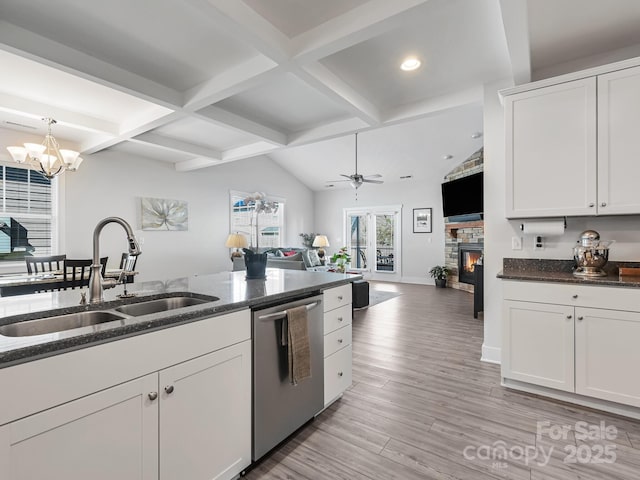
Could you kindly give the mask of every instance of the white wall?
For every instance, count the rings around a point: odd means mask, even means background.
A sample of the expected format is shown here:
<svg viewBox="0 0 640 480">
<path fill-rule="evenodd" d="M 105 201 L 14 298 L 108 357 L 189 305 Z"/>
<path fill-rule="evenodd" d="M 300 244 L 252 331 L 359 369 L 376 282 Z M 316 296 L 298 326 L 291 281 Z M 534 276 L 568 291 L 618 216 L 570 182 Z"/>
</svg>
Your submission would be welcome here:
<svg viewBox="0 0 640 480">
<path fill-rule="evenodd" d="M 91 258 L 93 230 L 98 221 L 109 216 L 120 216 L 129 222 L 141 243 L 143 254 L 138 260 L 139 280 L 150 280 L 174 278 L 200 273 L 209 273 L 231 269 L 229 250 L 223 246 L 229 231 L 229 190 L 258 191 L 286 198 L 285 231 L 285 244 L 300 245 L 299 232 L 314 230 L 313 194 L 309 189 L 271 160 L 264 156 L 189 172 L 176 172 L 171 164 L 154 161 L 117 152 L 105 151 L 86 158 L 78 172 L 65 174 L 66 191 L 65 202 L 66 206 L 65 251 L 69 257 Z M 140 231 L 140 197 L 166 198 L 184 200 L 189 203 L 189 230 L 184 232 L 170 231 Z M 127 247 L 124 232 L 119 225 L 106 225 L 100 239 L 101 255 L 109 255 L 109 267 L 117 267 L 121 254 Z"/>
<path fill-rule="evenodd" d="M 427 180 L 408 179 L 404 181 L 379 185 L 367 184 L 360 187 L 357 192 L 358 197 L 356 202 L 356 191 L 351 188 L 319 192 L 315 193 L 315 204 L 316 232 L 328 235 L 331 246 L 327 250 L 327 254 L 331 254 L 346 244 L 343 235 L 343 209 L 350 207 L 364 207 L 394 205 L 402 205 L 402 282 L 432 284 L 433 280 L 428 276 L 428 271 L 433 265 L 444 265 L 444 222 L 442 213 L 441 186 L 444 174 L 435 174 Z M 432 208 L 432 233 L 413 233 L 413 208 L 428 208 Z"/>
</svg>

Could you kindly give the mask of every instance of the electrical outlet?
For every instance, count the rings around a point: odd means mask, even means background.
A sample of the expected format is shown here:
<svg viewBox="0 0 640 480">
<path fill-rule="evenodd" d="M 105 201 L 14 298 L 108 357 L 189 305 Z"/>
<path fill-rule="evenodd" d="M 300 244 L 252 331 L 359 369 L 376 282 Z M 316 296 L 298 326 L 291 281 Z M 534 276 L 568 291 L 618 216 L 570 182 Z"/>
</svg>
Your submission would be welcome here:
<svg viewBox="0 0 640 480">
<path fill-rule="evenodd" d="M 522 237 L 515 236 L 513 237 L 512 238 L 512 250 L 522 250 Z"/>
<path fill-rule="evenodd" d="M 543 250 L 544 248 L 544 240 L 542 236 L 535 236 L 534 239 L 534 250 Z"/>
</svg>

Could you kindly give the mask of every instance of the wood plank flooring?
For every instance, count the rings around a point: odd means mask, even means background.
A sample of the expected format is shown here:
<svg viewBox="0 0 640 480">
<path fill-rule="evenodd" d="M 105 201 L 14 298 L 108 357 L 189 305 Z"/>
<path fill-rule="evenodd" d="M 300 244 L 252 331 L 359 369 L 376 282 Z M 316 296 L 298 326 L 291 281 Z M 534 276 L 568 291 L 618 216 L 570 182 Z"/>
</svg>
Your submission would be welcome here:
<svg viewBox="0 0 640 480">
<path fill-rule="evenodd" d="M 252 480 L 266 479 L 325 480 L 339 479 L 360 480 L 411 480 L 415 479 L 460 480 L 512 479 L 517 480 L 640 480 L 640 422 L 503 388 L 500 384 L 499 366 L 479 362 L 484 329 L 481 319 L 473 319 L 472 295 L 461 291 L 416 285 L 371 282 L 371 289 L 398 291 L 401 295 L 355 313 L 353 325 L 353 385 L 342 398 L 257 465 L 245 478 Z M 574 426 L 581 421 L 591 425 L 614 425 L 618 431 L 613 440 L 595 440 L 576 438 Z M 552 437 L 564 425 L 571 427 L 564 438 Z M 542 435 L 537 435 L 537 422 L 549 422 Z M 596 459 L 612 458 L 614 463 L 594 463 Z M 503 457 L 491 458 L 496 453 L 507 452 Z"/>
</svg>

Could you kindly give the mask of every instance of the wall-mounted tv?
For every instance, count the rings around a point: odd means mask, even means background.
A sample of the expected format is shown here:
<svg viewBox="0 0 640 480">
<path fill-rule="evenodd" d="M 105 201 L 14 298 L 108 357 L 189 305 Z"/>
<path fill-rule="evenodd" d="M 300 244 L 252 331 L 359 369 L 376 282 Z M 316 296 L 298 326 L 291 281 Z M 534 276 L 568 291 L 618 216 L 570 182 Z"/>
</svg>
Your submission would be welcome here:
<svg viewBox="0 0 640 480">
<path fill-rule="evenodd" d="M 443 211 L 444 217 L 448 217 L 473 214 L 483 214 L 483 173 L 480 172 L 475 174 L 450 181 L 442 184 Z"/>
</svg>

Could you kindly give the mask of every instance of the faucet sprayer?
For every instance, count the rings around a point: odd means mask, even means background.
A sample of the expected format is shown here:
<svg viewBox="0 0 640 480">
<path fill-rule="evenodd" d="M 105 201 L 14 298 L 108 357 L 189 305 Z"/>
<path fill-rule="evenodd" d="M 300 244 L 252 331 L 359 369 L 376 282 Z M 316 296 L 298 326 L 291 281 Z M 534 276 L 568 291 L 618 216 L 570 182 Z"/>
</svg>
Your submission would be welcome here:
<svg viewBox="0 0 640 480">
<path fill-rule="evenodd" d="M 124 219 L 117 217 L 107 217 L 99 222 L 94 229 L 93 238 L 93 258 L 91 268 L 91 273 L 89 283 L 89 303 L 99 303 L 104 301 L 103 293 L 103 289 L 114 287 L 118 282 L 114 279 L 104 280 L 102 277 L 99 249 L 99 237 L 102 230 L 108 223 L 119 223 L 124 229 L 127 236 L 129 255 L 133 256 L 137 256 L 141 254 L 141 250 L 130 225 Z"/>
</svg>

